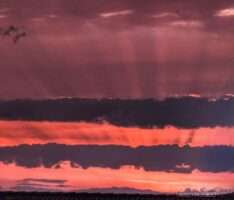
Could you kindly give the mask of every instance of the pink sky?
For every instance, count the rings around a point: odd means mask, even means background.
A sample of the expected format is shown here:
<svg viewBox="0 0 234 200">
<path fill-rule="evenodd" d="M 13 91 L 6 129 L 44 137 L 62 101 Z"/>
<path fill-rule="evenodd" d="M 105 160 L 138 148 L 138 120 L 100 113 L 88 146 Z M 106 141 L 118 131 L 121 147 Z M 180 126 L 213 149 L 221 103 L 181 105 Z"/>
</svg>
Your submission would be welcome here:
<svg viewBox="0 0 234 200">
<path fill-rule="evenodd" d="M 0 4 L 0 28 L 13 23 L 17 26 L 24 26 L 29 35 L 22 39 L 17 45 L 13 44 L 10 38 L 5 37 L 0 40 L 0 58 L 1 62 L 0 73 L 0 99 L 27 98 L 57 98 L 62 96 L 71 97 L 100 97 L 141 98 L 151 97 L 162 98 L 173 95 L 180 95 L 195 93 L 211 97 L 219 97 L 228 93 L 233 93 L 232 67 L 234 62 L 232 53 L 234 49 L 232 43 L 233 39 L 233 1 L 207 0 L 205 4 L 203 0 L 190 2 L 182 0 L 176 3 L 172 1 L 139 1 L 123 0 L 119 1 L 93 0 L 88 2 L 80 0 L 68 3 L 63 0 L 42 1 L 38 2 L 34 0 L 12 1 L 3 0 Z"/>
<path fill-rule="evenodd" d="M 210 189 L 234 189 L 233 179 L 234 177 L 233 173 L 203 173 L 196 170 L 189 174 L 185 174 L 161 172 L 147 172 L 142 169 L 137 169 L 131 166 L 124 166 L 120 169 L 116 170 L 107 168 L 90 168 L 86 170 L 79 168 L 73 168 L 69 167 L 68 163 L 64 162 L 61 169 L 47 169 L 42 167 L 38 168 L 28 169 L 22 167 L 18 167 L 13 164 L 9 165 L 0 164 L 1 169 L 0 173 L 1 179 L 1 183 L 3 183 L 4 187 L 9 188 L 15 186 L 16 182 L 25 179 L 34 179 L 63 180 L 67 180 L 66 185 L 70 187 L 58 188 L 51 183 L 51 189 L 61 189 L 66 191 L 93 188 L 127 187 L 142 189 L 149 189 L 160 192 L 180 192 L 187 188 L 199 190 L 203 188 Z"/>
<path fill-rule="evenodd" d="M 234 129 L 232 128 L 221 127 L 211 128 L 184 129 L 180 129 L 173 127 L 168 127 L 161 129 L 146 129 L 134 127 L 129 127 L 127 128 L 114 126 L 106 123 L 102 124 L 80 122 L 45 122 L 13 121 L 0 121 L 0 146 L 11 146 L 23 144 L 44 144 L 49 143 L 72 144 L 70 145 L 79 144 L 95 144 L 106 145 L 111 144 L 135 147 L 143 145 L 144 146 L 148 146 L 172 144 L 177 144 L 181 146 L 187 145 L 194 146 L 210 146 L 219 145 L 234 146 Z"/>
<path fill-rule="evenodd" d="M 148 189 L 161 192 L 176 192 L 183 191 L 187 188 L 199 190 L 203 187 L 207 189 L 222 190 L 233 190 L 234 184 L 233 162 L 232 161 L 234 145 L 233 111 L 232 100 L 223 97 L 216 105 L 214 99 L 229 94 L 230 98 L 234 93 L 234 56 L 234 0 L 198 0 L 194 1 L 182 0 L 64 0 L 0 0 L 0 104 L 2 100 L 25 99 L 36 99 L 89 98 L 93 100 L 99 98 L 142 99 L 153 98 L 159 100 L 174 96 L 208 97 L 209 107 L 204 106 L 205 99 L 198 106 L 203 106 L 206 111 L 198 108 L 199 114 L 192 115 L 187 111 L 181 116 L 193 125 L 202 126 L 195 129 L 181 129 L 170 126 L 147 129 L 136 127 L 121 127 L 106 123 L 69 122 L 59 122 L 7 121 L 0 118 L 0 190 L 9 190 L 26 179 L 26 183 L 43 188 L 67 190 L 114 187 L 130 187 L 138 189 Z M 195 157 L 202 151 L 204 166 L 195 159 L 198 167 L 190 173 L 178 173 L 162 171 L 146 171 L 142 168 L 131 166 L 120 166 L 120 169 L 108 168 L 98 158 L 95 166 L 103 165 L 103 167 L 76 168 L 69 166 L 68 161 L 50 157 L 54 152 L 53 148 L 62 148 L 57 146 L 35 145 L 33 155 L 36 155 L 38 148 L 44 153 L 46 148 L 51 150 L 43 162 L 49 165 L 60 161 L 61 168 L 45 168 L 38 165 L 42 159 L 39 154 L 31 165 L 36 168 L 26 168 L 29 160 L 18 152 L 26 152 L 31 155 L 29 144 L 47 144 L 50 143 L 64 144 L 64 152 L 75 152 L 66 150 L 68 145 L 112 145 L 126 146 L 130 152 L 137 147 L 178 144 L 177 150 L 186 145 L 199 148 L 193 148 Z M 4 103 L 0 111 L 6 118 L 23 120 L 29 116 L 33 119 L 43 119 L 43 111 L 37 115 L 33 107 L 21 106 L 21 101 L 16 101 L 17 105 Z M 148 117 L 147 112 L 132 112 L 135 117 L 125 115 L 121 106 L 113 115 L 106 105 L 105 109 L 110 123 L 112 118 L 122 116 L 115 122 L 119 125 L 124 117 L 122 125 L 140 121 L 138 125 Z M 183 104 L 178 111 L 174 104 L 157 102 L 161 110 L 166 111 L 173 107 L 172 116 L 157 116 L 158 121 L 178 124 L 178 128 L 183 125 L 176 114 L 183 111 Z M 75 119 L 89 119 L 93 122 L 104 116 L 96 106 L 94 112 L 86 116 L 85 106 L 82 116 L 76 116 L 72 109 L 66 113 Z M 22 38 L 15 44 L 12 40 L 15 33 L 3 36 L 9 25 L 20 27 L 28 34 Z M 178 166 L 172 166 L 182 171 L 191 167 L 184 163 Z M 56 186 L 52 180 L 65 180 L 63 187 Z M 184 147 L 187 159 L 193 163 L 188 148 Z M 49 113 L 48 120 L 56 119 L 56 113 Z M 210 170 L 214 173 L 198 171 L 199 166 L 204 170 Z M 53 182 L 38 182 L 37 179 L 47 179 Z M 65 119 L 62 112 L 57 119 Z M 225 168 L 218 162 L 225 160 Z M 148 152 L 134 155 L 152 155 Z M 212 148 L 223 145 L 215 152 Z M 217 163 L 217 166 L 210 166 L 209 162 Z M 138 117 L 137 113 L 142 113 L 143 118 Z M 187 101 L 188 108 L 191 104 L 186 99 L 182 102 Z M 212 127 L 218 124 L 224 127 Z M 202 124 L 201 119 L 208 120 Z M 115 166 L 114 159 L 110 165 Z M 114 150 L 109 156 L 115 155 Z M 216 154 L 221 157 L 216 160 Z M 94 117 L 99 111 L 101 114 Z M 37 103 L 44 105 L 42 101 Z M 135 118 L 133 122 L 129 118 Z"/>
</svg>

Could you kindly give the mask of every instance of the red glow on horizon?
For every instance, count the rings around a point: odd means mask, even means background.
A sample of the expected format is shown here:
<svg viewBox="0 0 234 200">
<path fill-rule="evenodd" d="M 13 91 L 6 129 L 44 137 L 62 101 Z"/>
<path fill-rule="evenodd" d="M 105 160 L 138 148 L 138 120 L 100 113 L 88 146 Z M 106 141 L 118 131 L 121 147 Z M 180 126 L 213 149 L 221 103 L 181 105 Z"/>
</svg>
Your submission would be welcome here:
<svg viewBox="0 0 234 200">
<path fill-rule="evenodd" d="M 155 191 L 167 193 L 172 193 L 184 191 L 184 189 L 188 188 L 200 190 L 201 186 L 207 189 L 222 188 L 234 188 L 234 182 L 233 184 L 234 174 L 232 173 L 205 173 L 195 170 L 189 174 L 178 173 L 158 172 L 145 171 L 141 168 L 137 169 L 131 166 L 124 166 L 119 169 L 115 169 L 92 167 L 87 169 L 77 168 L 71 168 L 68 162 L 64 162 L 59 169 L 52 168 L 52 169 L 40 167 L 31 169 L 29 168 L 18 167 L 14 164 L 6 165 L 0 163 L 1 172 L 0 172 L 1 182 L 5 189 L 9 188 L 15 185 L 16 182 L 25 179 L 32 179 L 67 180 L 66 185 L 69 187 L 60 188 L 61 190 L 66 191 L 78 189 L 100 188 L 121 187 L 129 187 L 143 190 L 148 189 Z"/>
<path fill-rule="evenodd" d="M 171 144 L 177 144 L 180 146 L 188 145 L 193 146 L 208 146 L 221 145 L 234 146 L 234 141 L 233 128 L 218 127 L 214 128 L 183 129 L 179 129 L 174 127 L 167 127 L 163 129 L 146 129 L 135 127 L 119 127 L 105 123 L 104 124 L 100 124 L 81 122 L 43 122 L 9 121 L 0 121 L 0 146 L 11 146 L 23 144 L 35 144 L 58 143 L 74 145 L 79 144 L 93 144 L 106 145 L 110 144 L 117 145 L 121 145 L 135 147 L 143 145 L 144 146 L 164 145 Z"/>
</svg>

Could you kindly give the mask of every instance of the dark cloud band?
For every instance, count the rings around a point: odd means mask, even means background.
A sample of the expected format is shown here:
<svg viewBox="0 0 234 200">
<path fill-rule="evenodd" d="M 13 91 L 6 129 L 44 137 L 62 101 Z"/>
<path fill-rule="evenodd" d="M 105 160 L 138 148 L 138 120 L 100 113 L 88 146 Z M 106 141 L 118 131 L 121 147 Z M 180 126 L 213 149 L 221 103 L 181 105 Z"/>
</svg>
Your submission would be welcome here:
<svg viewBox="0 0 234 200">
<path fill-rule="evenodd" d="M 159 127 L 163 127 L 170 125 L 181 128 L 213 127 L 218 126 L 228 127 L 234 125 L 234 98 L 224 98 L 214 101 L 204 98 L 182 97 L 184 98 L 169 98 L 162 101 L 152 100 L 154 99 L 138 100 L 103 99 L 102 100 L 90 99 L 69 99 L 47 100 L 19 100 L 0 102 L 0 119 L 5 120 L 20 120 L 43 121 L 62 121 L 66 122 L 71 121 L 100 122 L 106 121 L 114 125 L 127 127 L 130 126 L 137 126 L 146 128 Z"/>
<path fill-rule="evenodd" d="M 143 146 L 135 148 L 124 146 L 120 146 L 108 145 L 104 146 L 92 145 L 79 145 L 73 146 L 58 144 L 48 144 L 44 145 L 22 145 L 14 147 L 0 147 L 0 160 L 6 164 L 12 163 L 16 163 L 16 165 L 28 168 L 34 168 L 42 166 L 47 168 L 58 167 L 62 161 L 69 161 L 72 167 L 81 167 L 84 169 L 91 167 L 105 167 L 114 169 L 118 169 L 122 166 L 127 165 L 138 167 L 142 167 L 147 171 L 161 171 L 183 173 L 190 173 L 192 170 L 197 169 L 203 172 L 234 172 L 234 148 L 232 147 L 223 146 L 189 147 L 190 146 L 181 147 L 174 145 L 164 145 L 147 147 Z"/>
</svg>

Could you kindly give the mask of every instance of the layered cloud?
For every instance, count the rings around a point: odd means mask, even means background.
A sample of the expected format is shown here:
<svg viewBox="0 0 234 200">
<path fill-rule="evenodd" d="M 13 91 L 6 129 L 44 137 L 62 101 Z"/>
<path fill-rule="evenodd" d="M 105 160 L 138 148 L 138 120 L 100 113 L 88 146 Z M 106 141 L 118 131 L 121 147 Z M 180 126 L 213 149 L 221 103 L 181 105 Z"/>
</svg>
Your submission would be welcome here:
<svg viewBox="0 0 234 200">
<path fill-rule="evenodd" d="M 192 173 L 184 173 L 147 171 L 142 168 L 136 168 L 129 166 L 125 166 L 118 169 L 114 169 L 99 167 L 93 167 L 86 169 L 70 167 L 69 161 L 61 164 L 61 168 L 46 168 L 42 167 L 34 168 L 29 168 L 16 166 L 15 163 L 7 164 L 0 163 L 1 171 L 0 170 L 1 180 L 1 184 L 5 187 L 2 189 L 8 190 L 12 187 L 16 186 L 19 181 L 26 178 L 29 179 L 49 179 L 53 180 L 57 179 L 64 180 L 68 180 L 67 185 L 72 187 L 56 188 L 65 191 L 67 191 L 84 189 L 118 187 L 119 188 L 128 187 L 143 190 L 150 189 L 154 191 L 158 191 L 163 193 L 174 192 L 172 193 L 184 191 L 187 187 L 193 190 L 200 190 L 201 186 L 207 189 L 222 188 L 232 189 L 234 187 L 233 182 L 233 178 L 234 174 L 229 172 L 221 173 L 211 173 L 201 172 L 197 170 L 192 171 Z M 14 174 L 10 180 L 9 179 L 9 174 Z"/>
<path fill-rule="evenodd" d="M 231 127 L 234 123 L 233 112 L 234 114 L 234 98 L 232 97 L 222 98 L 214 101 L 206 98 L 188 97 L 181 98 L 169 98 L 162 101 L 152 100 L 154 99 L 138 100 L 103 99 L 99 100 L 93 99 L 69 99 L 47 100 L 26 100 L 4 101 L 0 102 L 0 118 L 3 120 L 19 120 L 42 121 L 62 121 L 66 122 L 71 121 L 80 121 L 101 123 L 105 121 L 111 124 L 119 126 L 136 126 L 150 128 L 155 127 L 159 127 L 161 128 L 170 125 L 181 128 L 192 128 L 207 127 L 224 126 Z"/>
<path fill-rule="evenodd" d="M 50 144 L 44 145 L 23 145 L 12 147 L 0 147 L 0 161 L 6 164 L 15 163 L 19 166 L 30 168 L 37 168 L 41 166 L 48 168 L 60 168 L 61 162 L 69 161 L 71 166 L 75 168 L 81 168 L 86 169 L 92 167 L 101 167 L 106 168 L 119 169 L 123 166 L 133 166 L 137 168 L 142 168 L 147 171 L 159 171 L 183 173 L 189 173 L 196 169 L 203 172 L 234 172 L 234 148 L 225 146 L 203 147 L 188 147 L 190 146 L 181 147 L 174 145 L 163 145 L 148 147 L 140 146 L 142 147 L 133 148 L 125 146 L 111 145 L 102 146 L 96 145 L 76 145 L 72 146 L 68 145 Z"/>
<path fill-rule="evenodd" d="M 131 188 L 129 187 L 117 187 L 99 188 L 81 189 L 73 190 L 75 189 L 71 187 L 73 186 L 67 186 L 68 188 L 67 192 L 71 192 L 88 193 L 105 193 L 124 194 L 122 193 L 129 194 L 159 194 L 161 193 L 152 190 Z M 49 185 L 41 184 L 25 183 L 20 181 L 14 186 L 10 187 L 10 190 L 15 191 L 24 191 L 28 192 L 32 191 L 43 192 L 59 192 L 63 191 L 66 187 L 66 185 Z"/>
<path fill-rule="evenodd" d="M 2 190 L 7 189 L 17 190 L 60 191 L 58 190 L 100 191 L 153 192 L 149 189 L 162 192 L 177 191 L 200 192 L 201 182 L 206 188 L 205 192 L 215 191 L 213 187 L 233 188 L 234 162 L 233 136 L 234 114 L 234 98 L 225 94 L 234 94 L 233 64 L 234 40 L 234 0 L 198 0 L 194 1 L 182 0 L 68 0 L 0 0 L 0 27 L 4 27 L 0 32 L 10 34 L 17 27 L 25 27 L 29 35 L 16 45 L 5 37 L 0 37 L 0 169 Z M 99 181 L 101 188 L 96 188 Z"/>
<path fill-rule="evenodd" d="M 65 188 L 70 186 L 66 185 L 67 180 L 46 179 L 28 179 L 30 178 L 26 179 L 18 180 L 15 186 L 14 186 L 9 189 L 16 191 L 41 191 L 39 192 L 48 191 L 60 191 L 60 189 Z"/>
</svg>

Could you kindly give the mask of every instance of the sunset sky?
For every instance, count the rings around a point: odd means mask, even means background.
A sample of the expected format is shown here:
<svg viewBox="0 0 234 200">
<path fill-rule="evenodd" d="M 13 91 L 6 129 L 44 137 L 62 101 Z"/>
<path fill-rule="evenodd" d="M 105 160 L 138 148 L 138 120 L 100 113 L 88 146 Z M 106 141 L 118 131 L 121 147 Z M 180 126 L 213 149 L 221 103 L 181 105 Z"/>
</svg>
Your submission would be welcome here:
<svg viewBox="0 0 234 200">
<path fill-rule="evenodd" d="M 221 193 L 234 191 L 234 56 L 234 0 L 42 0 L 0 0 L 0 190 L 29 191 L 84 191 L 142 193 L 172 193 L 188 191 L 193 192 Z"/>
</svg>

